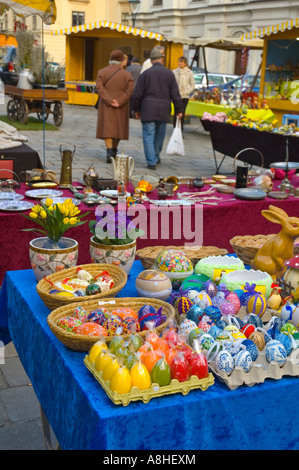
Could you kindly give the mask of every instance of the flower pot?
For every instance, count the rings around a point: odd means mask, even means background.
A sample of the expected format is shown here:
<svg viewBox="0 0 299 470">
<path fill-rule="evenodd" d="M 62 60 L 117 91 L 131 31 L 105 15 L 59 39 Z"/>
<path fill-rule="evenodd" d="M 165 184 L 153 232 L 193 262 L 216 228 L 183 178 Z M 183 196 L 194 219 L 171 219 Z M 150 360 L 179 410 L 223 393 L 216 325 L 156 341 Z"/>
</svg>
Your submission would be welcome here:
<svg viewBox="0 0 299 470">
<path fill-rule="evenodd" d="M 62 237 L 56 245 L 48 237 L 40 237 L 31 241 L 29 245 L 29 252 L 32 268 L 37 280 L 38 281 L 47 276 L 62 269 L 76 266 L 78 257 L 78 242 L 72 238 Z"/>
<path fill-rule="evenodd" d="M 33 88 L 34 78 L 33 74 L 31 73 L 29 69 L 25 68 L 26 69 L 21 70 L 19 74 L 18 88 L 25 89 L 31 89 Z"/>
<path fill-rule="evenodd" d="M 107 245 L 96 242 L 93 235 L 90 241 L 90 253 L 91 259 L 93 263 L 103 263 L 112 264 L 118 266 L 124 270 L 128 275 L 133 265 L 135 259 L 136 249 L 136 240 L 128 244 L 122 245 Z"/>
</svg>

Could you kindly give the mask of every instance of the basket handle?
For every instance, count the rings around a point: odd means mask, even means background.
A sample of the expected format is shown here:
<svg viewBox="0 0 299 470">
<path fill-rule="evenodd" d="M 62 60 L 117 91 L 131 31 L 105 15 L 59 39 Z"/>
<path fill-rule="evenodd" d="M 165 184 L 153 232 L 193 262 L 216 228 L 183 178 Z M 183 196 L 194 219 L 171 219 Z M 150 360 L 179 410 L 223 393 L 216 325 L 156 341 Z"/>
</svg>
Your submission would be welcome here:
<svg viewBox="0 0 299 470">
<path fill-rule="evenodd" d="M 233 163 L 233 169 L 235 173 L 236 171 L 236 161 L 240 154 L 241 154 L 246 151 L 253 151 L 257 152 L 260 156 L 262 161 L 261 168 L 263 168 L 264 164 L 264 158 L 262 153 L 258 150 L 254 148 L 245 148 L 240 151 L 235 155 Z M 248 166 L 250 165 L 250 164 L 246 162 L 243 163 Z M 253 164 L 251 164 L 250 169 L 252 168 Z"/>
<path fill-rule="evenodd" d="M 19 183 L 20 183 L 20 179 L 18 175 L 16 173 L 9 169 L 0 169 L 0 173 L 2 171 L 8 172 L 7 171 L 11 173 L 17 177 Z"/>
</svg>

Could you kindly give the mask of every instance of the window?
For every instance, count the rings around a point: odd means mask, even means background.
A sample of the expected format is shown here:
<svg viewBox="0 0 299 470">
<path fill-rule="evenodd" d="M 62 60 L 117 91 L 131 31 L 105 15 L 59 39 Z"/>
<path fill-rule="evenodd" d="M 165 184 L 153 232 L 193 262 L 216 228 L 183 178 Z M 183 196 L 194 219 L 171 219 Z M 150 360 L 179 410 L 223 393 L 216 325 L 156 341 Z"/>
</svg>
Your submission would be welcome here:
<svg viewBox="0 0 299 470">
<path fill-rule="evenodd" d="M 84 25 L 85 23 L 85 13 L 83 12 L 74 12 L 76 11 L 72 12 L 72 26 Z"/>
<path fill-rule="evenodd" d="M 163 5 L 163 0 L 153 0 L 153 6 L 159 6 Z"/>
</svg>

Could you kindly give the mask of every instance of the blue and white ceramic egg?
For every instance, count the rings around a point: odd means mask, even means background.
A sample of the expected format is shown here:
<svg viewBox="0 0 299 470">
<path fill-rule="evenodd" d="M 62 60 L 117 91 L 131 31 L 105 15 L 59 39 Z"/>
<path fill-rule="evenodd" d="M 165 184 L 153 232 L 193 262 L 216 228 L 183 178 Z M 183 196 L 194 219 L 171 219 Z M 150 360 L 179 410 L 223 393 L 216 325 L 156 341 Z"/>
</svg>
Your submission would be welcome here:
<svg viewBox="0 0 299 470">
<path fill-rule="evenodd" d="M 275 340 L 281 342 L 284 347 L 286 351 L 287 356 L 290 354 L 293 349 L 293 347 L 292 340 L 286 335 L 282 333 L 279 333 L 275 335 Z"/>
<path fill-rule="evenodd" d="M 253 361 L 256 361 L 258 357 L 259 352 L 258 348 L 254 342 L 248 339 L 246 339 L 242 341 L 242 345 L 244 345 L 245 346 L 247 351 L 250 354 Z"/>
<path fill-rule="evenodd" d="M 287 354 L 285 348 L 281 342 L 276 340 L 272 340 L 266 344 L 266 358 L 269 363 L 274 362 L 280 366 L 281 368 L 285 363 L 287 358 Z"/>
<path fill-rule="evenodd" d="M 226 372 L 227 375 L 229 375 L 233 372 L 234 368 L 234 360 L 232 356 L 228 351 L 224 350 L 221 350 L 217 355 L 215 361 L 215 367 L 218 372 Z"/>
<path fill-rule="evenodd" d="M 235 355 L 234 359 L 235 363 L 235 367 L 239 367 L 243 369 L 245 373 L 247 373 L 251 370 L 253 362 L 252 358 L 250 354 L 247 350 L 242 349 Z"/>
</svg>

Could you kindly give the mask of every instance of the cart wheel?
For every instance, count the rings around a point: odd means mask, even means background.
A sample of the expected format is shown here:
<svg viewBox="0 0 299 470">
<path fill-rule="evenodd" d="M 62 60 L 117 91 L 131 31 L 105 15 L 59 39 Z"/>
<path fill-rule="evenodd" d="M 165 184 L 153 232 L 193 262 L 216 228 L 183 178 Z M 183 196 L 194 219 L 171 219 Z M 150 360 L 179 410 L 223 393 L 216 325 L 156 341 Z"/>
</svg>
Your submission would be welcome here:
<svg viewBox="0 0 299 470">
<path fill-rule="evenodd" d="M 29 111 L 28 110 L 28 106 L 26 102 L 27 101 L 21 100 L 19 104 L 18 115 L 18 120 L 23 124 L 27 124 L 28 120 Z"/>
<path fill-rule="evenodd" d="M 56 102 L 54 106 L 53 113 L 54 124 L 58 127 L 62 124 L 63 118 L 63 110 L 62 103 L 60 102 Z"/>
<path fill-rule="evenodd" d="M 13 100 L 9 100 L 7 104 L 7 114 L 9 119 L 13 121 L 17 120 L 18 118 L 18 112 L 19 104 L 17 100 L 11 99 Z"/>
<path fill-rule="evenodd" d="M 49 114 L 48 110 L 47 112 L 46 110 L 45 113 L 41 112 L 37 112 L 37 118 L 42 121 L 47 121 Z"/>
</svg>

